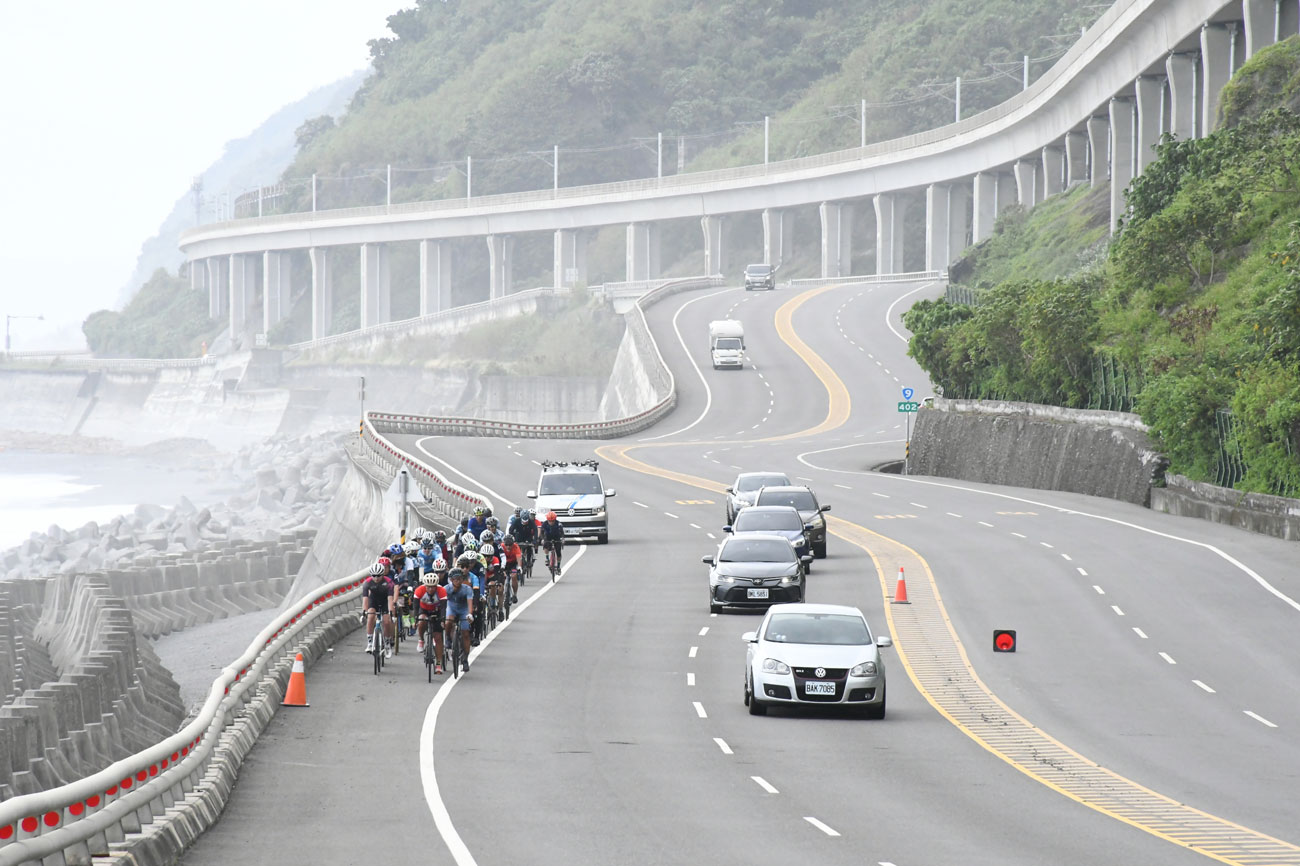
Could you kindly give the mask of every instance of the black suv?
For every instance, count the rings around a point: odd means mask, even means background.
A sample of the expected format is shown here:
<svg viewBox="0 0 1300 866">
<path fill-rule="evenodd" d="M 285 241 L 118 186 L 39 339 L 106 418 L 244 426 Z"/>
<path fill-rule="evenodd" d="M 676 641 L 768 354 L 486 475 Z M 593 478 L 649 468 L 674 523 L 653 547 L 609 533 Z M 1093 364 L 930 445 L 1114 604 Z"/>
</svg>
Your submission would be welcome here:
<svg viewBox="0 0 1300 866">
<path fill-rule="evenodd" d="M 753 502 L 754 506 L 766 506 L 773 505 L 792 506 L 798 510 L 802 520 L 812 527 L 808 534 L 813 555 L 817 558 L 826 558 L 827 529 L 824 513 L 830 510 L 830 505 L 820 505 L 812 490 L 805 486 L 765 486 L 759 490 Z"/>
<path fill-rule="evenodd" d="M 746 267 L 744 275 L 744 287 L 746 291 L 758 289 L 775 290 L 775 268 L 767 264 L 751 264 Z"/>
</svg>

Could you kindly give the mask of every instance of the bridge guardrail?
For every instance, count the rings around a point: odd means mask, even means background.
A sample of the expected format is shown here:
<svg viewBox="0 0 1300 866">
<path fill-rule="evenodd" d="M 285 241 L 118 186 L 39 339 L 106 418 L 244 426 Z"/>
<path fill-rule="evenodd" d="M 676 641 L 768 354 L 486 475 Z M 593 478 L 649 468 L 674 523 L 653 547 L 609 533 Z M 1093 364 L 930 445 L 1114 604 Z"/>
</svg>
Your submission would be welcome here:
<svg viewBox="0 0 1300 866">
<path fill-rule="evenodd" d="M 877 284 L 905 282 L 916 282 L 930 280 L 938 281 L 947 279 L 947 271 L 934 271 L 907 272 L 891 274 L 864 275 L 827 278 L 807 278 L 791 280 L 785 283 L 793 288 L 810 288 L 826 285 L 869 283 Z"/>
</svg>

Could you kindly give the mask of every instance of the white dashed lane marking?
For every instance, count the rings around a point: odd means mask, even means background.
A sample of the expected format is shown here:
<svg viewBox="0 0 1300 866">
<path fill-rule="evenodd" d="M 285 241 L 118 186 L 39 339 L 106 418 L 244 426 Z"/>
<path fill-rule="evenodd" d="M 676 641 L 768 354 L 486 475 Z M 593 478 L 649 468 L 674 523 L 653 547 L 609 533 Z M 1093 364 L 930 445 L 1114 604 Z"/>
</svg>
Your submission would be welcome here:
<svg viewBox="0 0 1300 866">
<path fill-rule="evenodd" d="M 707 714 L 701 702 L 695 701 L 697 702 L 692 702 L 698 717 L 701 718 L 707 718 Z"/>
<path fill-rule="evenodd" d="M 1094 585 L 1093 587 L 1096 592 L 1101 595 L 1105 594 L 1104 590 L 1098 585 Z"/>
<path fill-rule="evenodd" d="M 1277 728 L 1278 726 L 1274 723 L 1254 712 L 1250 710 L 1244 710 L 1244 714 L 1254 719 L 1271 728 Z"/>
<path fill-rule="evenodd" d="M 1137 627 L 1133 627 L 1133 631 L 1142 639 L 1149 639 L 1143 630 Z"/>
<path fill-rule="evenodd" d="M 1076 569 L 1080 576 L 1088 576 L 1088 574 L 1085 569 L 1084 569 L 1080 567 Z"/>
<path fill-rule="evenodd" d="M 780 792 L 777 789 L 760 776 L 751 776 L 751 779 L 768 793 L 771 794 L 777 794 Z"/>
<path fill-rule="evenodd" d="M 1165 660 L 1168 664 L 1174 665 L 1178 663 L 1167 653 L 1165 652 L 1160 652 L 1159 654 L 1161 658 Z"/>
<path fill-rule="evenodd" d="M 689 658 L 695 658 L 697 654 L 698 650 L 698 646 L 691 646 L 688 655 Z"/>
<path fill-rule="evenodd" d="M 836 837 L 842 835 L 816 818 L 809 816 L 805 816 L 804 820 L 808 822 L 829 836 Z"/>
<path fill-rule="evenodd" d="M 692 672 L 688 672 L 686 675 L 687 681 L 687 685 L 693 687 L 695 684 L 695 674 Z"/>
<path fill-rule="evenodd" d="M 1121 608 L 1116 605 L 1112 605 L 1113 611 L 1119 616 L 1123 616 L 1125 615 Z"/>
<path fill-rule="evenodd" d="M 645 504 L 638 501 L 633 501 L 633 504 L 639 507 L 646 508 L 650 507 L 649 506 Z"/>
<path fill-rule="evenodd" d="M 1208 693 L 1212 694 L 1216 693 L 1215 689 L 1214 689 L 1203 682 L 1199 680 L 1194 679 L 1192 682 L 1197 686 Z"/>
<path fill-rule="evenodd" d="M 732 750 L 726 742 L 721 738 L 716 738 L 715 736 L 714 741 L 717 744 L 724 755 L 730 755 L 734 754 Z"/>
</svg>

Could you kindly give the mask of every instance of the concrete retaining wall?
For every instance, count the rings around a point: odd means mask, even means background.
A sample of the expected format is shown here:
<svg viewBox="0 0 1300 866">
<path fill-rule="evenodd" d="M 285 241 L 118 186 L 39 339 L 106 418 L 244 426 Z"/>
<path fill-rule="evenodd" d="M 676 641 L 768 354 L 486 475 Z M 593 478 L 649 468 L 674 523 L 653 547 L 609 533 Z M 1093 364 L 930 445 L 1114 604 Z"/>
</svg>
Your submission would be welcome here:
<svg viewBox="0 0 1300 866">
<path fill-rule="evenodd" d="M 1178 475 L 1167 475 L 1165 488 L 1153 488 L 1151 492 L 1151 509 L 1167 513 L 1201 518 L 1288 540 L 1300 540 L 1300 500 L 1239 491 L 1194 481 Z"/>
<path fill-rule="evenodd" d="M 1149 505 L 1151 478 L 1167 464 L 1154 450 L 1139 419 L 1128 413 L 1082 412 L 1031 404 L 990 401 L 958 401 L 935 399 L 933 407 L 923 407 L 917 416 L 911 443 L 909 469 L 912 474 L 931 475 L 1022 487 L 1076 492 Z"/>
</svg>

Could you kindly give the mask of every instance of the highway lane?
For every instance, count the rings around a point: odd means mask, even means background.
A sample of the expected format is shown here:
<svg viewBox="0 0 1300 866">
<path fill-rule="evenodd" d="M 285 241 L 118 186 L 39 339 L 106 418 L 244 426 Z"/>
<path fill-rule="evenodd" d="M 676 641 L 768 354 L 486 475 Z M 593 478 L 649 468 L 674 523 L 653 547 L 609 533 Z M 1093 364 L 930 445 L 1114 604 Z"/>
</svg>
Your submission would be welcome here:
<svg viewBox="0 0 1300 866">
<path fill-rule="evenodd" d="M 1199 862 L 1205 858 L 1073 803 L 976 745 L 926 702 L 895 655 L 890 655 L 890 718 L 881 723 L 798 713 L 751 719 L 740 704 L 742 632 L 755 626 L 756 616 L 706 614 L 702 554 L 713 549 L 723 514 L 719 495 L 605 464 L 606 483 L 616 487 L 613 544 L 591 548 L 560 584 L 503 631 L 443 707 L 435 752 L 439 779 L 472 780 L 447 808 L 477 862 L 676 862 L 709 857 L 725 862 L 795 856 L 820 862 L 987 863 Z M 1163 781 L 1235 808 L 1238 821 L 1284 824 L 1280 793 L 1295 736 L 1283 732 L 1282 760 L 1265 775 L 1227 776 L 1242 742 L 1253 751 L 1279 745 L 1244 733 L 1227 741 L 1212 717 L 1204 730 L 1178 732 L 1202 707 L 1176 702 L 1175 664 L 1145 664 L 1114 634 L 1119 618 L 1084 579 L 1041 579 L 1066 550 L 1094 576 L 1127 573 L 1152 552 L 1126 554 L 1132 530 L 1079 529 L 1083 518 L 950 487 L 858 472 L 893 445 L 862 445 L 805 457 L 807 474 L 837 515 L 900 538 L 929 559 L 961 640 L 992 691 L 1092 757 L 1128 763 L 1142 782 Z M 893 420 L 892 375 L 906 368 L 875 315 L 894 304 L 887 287 L 836 289 L 807 300 L 793 316 L 796 328 L 844 377 L 854 414 L 846 428 L 780 442 L 733 441 L 737 430 L 785 436 L 818 423 L 828 413 L 827 390 L 768 324 L 790 293 L 683 295 L 650 310 L 651 325 L 683 391 L 679 409 L 644 439 L 703 419 L 680 437 L 698 444 L 638 450 L 631 456 L 725 484 L 741 468 L 803 467 L 796 457 L 810 450 L 879 439 Z M 265 771 L 300 781 L 304 772 L 328 783 L 328 770 L 288 769 L 300 763 L 354 766 L 376 703 L 396 715 L 381 728 L 408 773 L 429 688 L 399 665 L 384 688 L 365 674 L 367 656 L 340 654 L 312 672 L 312 697 L 371 706 L 331 714 L 330 731 L 343 746 L 312 743 L 312 762 L 273 756 L 311 730 L 303 714 L 279 714 L 252 757 L 236 793 L 241 827 L 257 815 L 258 779 Z M 535 459 L 590 454 L 594 444 L 426 439 L 401 443 L 415 454 L 430 450 L 505 498 L 516 497 L 535 480 Z M 809 599 L 861 604 L 878 630 L 888 628 L 884 596 L 893 574 L 880 575 L 868 555 L 834 538 L 830 558 L 813 569 Z M 354 791 L 299 841 L 283 826 L 275 831 L 290 851 L 326 850 L 335 854 L 312 862 L 346 862 L 358 816 Z M 765 377 L 707 368 L 706 322 L 730 312 L 745 320 L 750 354 Z M 1162 583 L 1154 581 L 1137 604 L 1187 644 L 1169 643 L 1171 656 L 1196 651 L 1204 633 L 1189 613 L 1162 609 Z M 1288 649 L 1287 614 L 1262 617 L 1275 649 L 1251 649 L 1248 661 L 1272 672 Z M 993 657 L 983 650 L 991 623 L 1005 616 L 1026 636 L 1021 654 Z M 392 805 L 394 825 L 428 827 L 429 809 L 407 783 Z M 1123 514 L 1113 503 L 1030 490 L 1023 496 L 1069 508 Z M 1240 554 L 1280 558 L 1285 550 L 1232 536 Z M 1183 580 L 1205 568 L 1194 555 L 1183 560 L 1159 546 Z M 1224 599 L 1227 635 L 1252 606 L 1234 597 Z M 1109 715 L 1093 686 L 1126 682 Z M 1223 658 L 1222 696 L 1248 675 Z M 696 344 L 674 346 L 673 317 L 683 334 L 701 334 Z M 685 356 L 705 358 L 700 381 Z M 186 862 L 205 862 L 206 838 Z M 835 316 L 857 322 L 839 335 Z M 881 364 L 858 347 L 870 339 Z"/>
</svg>

